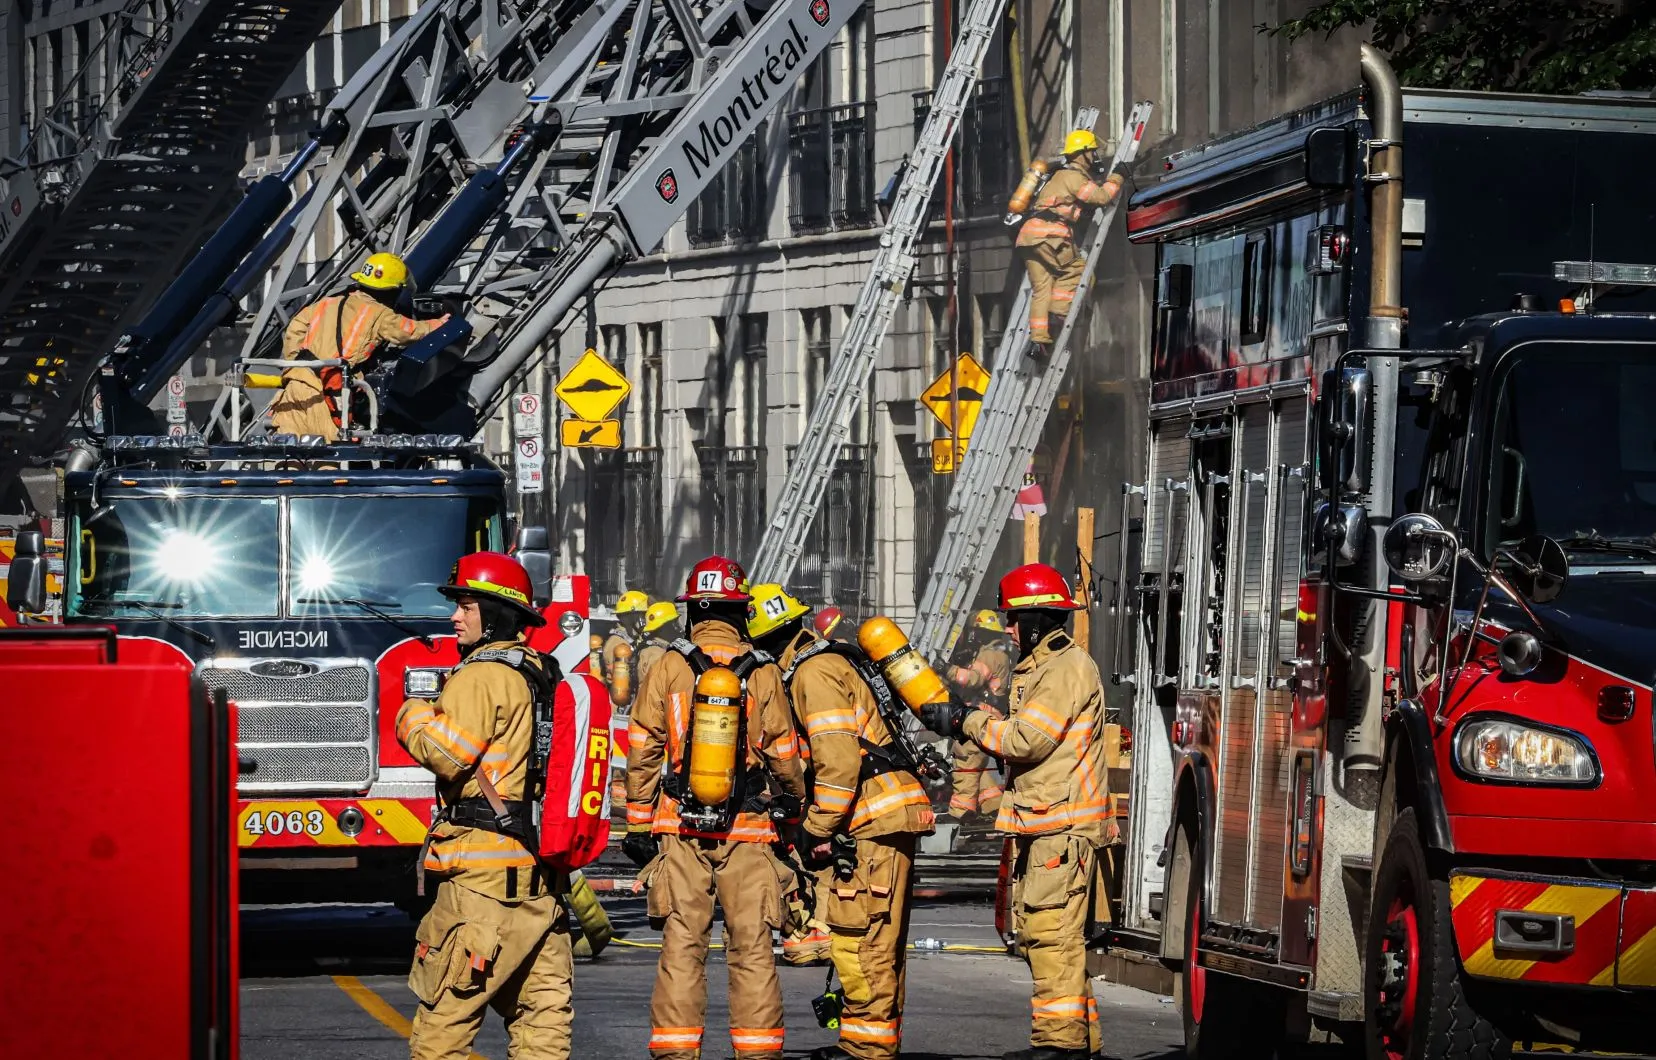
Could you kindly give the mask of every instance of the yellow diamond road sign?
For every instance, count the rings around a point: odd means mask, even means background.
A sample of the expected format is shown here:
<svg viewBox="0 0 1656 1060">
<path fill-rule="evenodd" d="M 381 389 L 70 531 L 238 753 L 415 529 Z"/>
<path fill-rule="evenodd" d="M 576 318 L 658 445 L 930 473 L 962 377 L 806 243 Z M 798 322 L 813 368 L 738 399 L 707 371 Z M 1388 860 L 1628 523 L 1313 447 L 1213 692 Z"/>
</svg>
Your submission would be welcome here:
<svg viewBox="0 0 1656 1060">
<path fill-rule="evenodd" d="M 564 375 L 555 388 L 555 393 L 568 406 L 578 419 L 592 422 L 605 420 L 609 415 L 630 393 L 630 384 L 615 368 L 598 356 L 594 350 L 588 349 L 577 363 Z"/>
<path fill-rule="evenodd" d="M 990 376 L 971 355 L 962 353 L 952 371 L 945 371 L 920 395 L 920 399 L 945 427 L 963 442 L 970 437 L 981 409 Z M 958 410 L 958 427 L 955 419 Z"/>
</svg>

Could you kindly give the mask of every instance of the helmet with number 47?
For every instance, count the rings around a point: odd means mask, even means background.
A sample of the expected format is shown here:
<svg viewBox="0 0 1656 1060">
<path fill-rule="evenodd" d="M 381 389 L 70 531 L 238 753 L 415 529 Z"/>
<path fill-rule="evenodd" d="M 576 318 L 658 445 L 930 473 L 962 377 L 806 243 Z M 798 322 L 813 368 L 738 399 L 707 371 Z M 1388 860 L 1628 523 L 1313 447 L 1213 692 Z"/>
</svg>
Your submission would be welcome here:
<svg viewBox="0 0 1656 1060">
<path fill-rule="evenodd" d="M 753 599 L 749 606 L 748 629 L 749 638 L 756 640 L 809 613 L 811 609 L 801 601 L 787 593 L 781 584 L 768 583 L 755 586 L 752 591 Z"/>
<path fill-rule="evenodd" d="M 676 598 L 678 602 L 694 601 L 744 603 L 750 601 L 747 575 L 738 562 L 715 554 L 694 565 L 687 580 L 685 592 Z"/>
</svg>

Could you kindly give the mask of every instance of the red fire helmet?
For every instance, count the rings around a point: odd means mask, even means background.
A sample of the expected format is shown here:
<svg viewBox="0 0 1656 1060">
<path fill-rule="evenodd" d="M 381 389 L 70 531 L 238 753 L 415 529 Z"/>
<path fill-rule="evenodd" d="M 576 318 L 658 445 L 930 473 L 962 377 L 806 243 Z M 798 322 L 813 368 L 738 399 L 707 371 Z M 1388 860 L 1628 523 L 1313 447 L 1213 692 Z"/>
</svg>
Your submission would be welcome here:
<svg viewBox="0 0 1656 1060">
<path fill-rule="evenodd" d="M 713 555 L 694 565 L 688 577 L 685 592 L 676 598 L 678 602 L 699 601 L 719 601 L 737 603 L 750 602 L 747 574 L 738 563 L 725 557 Z"/>
<path fill-rule="evenodd" d="M 836 607 L 829 606 L 824 608 L 815 615 L 813 622 L 814 627 L 817 633 L 826 638 L 831 638 L 844 617 L 842 611 Z"/>
<path fill-rule="evenodd" d="M 478 552 L 463 556 L 456 562 L 449 585 L 439 587 L 438 591 L 446 597 L 457 600 L 463 597 L 498 600 L 516 609 L 533 625 L 543 625 L 547 619 L 533 606 L 532 587 L 528 573 L 518 561 L 509 556 L 494 552 Z"/>
<path fill-rule="evenodd" d="M 1002 578 L 999 584 L 999 611 L 1032 609 L 1081 610 L 1080 605 L 1076 603 L 1067 581 L 1059 571 L 1048 565 L 1036 563 L 1024 565 L 1014 569 Z"/>
</svg>

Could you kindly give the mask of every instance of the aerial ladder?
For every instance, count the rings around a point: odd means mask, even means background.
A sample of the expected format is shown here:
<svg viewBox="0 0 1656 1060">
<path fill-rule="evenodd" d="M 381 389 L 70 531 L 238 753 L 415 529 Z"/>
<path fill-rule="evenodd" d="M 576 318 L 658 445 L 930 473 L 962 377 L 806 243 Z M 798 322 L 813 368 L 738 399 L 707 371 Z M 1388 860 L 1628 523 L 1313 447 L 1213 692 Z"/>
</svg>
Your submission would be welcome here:
<svg viewBox="0 0 1656 1060">
<path fill-rule="evenodd" d="M 797 565 L 835 465 L 855 423 L 874 367 L 898 306 L 905 297 L 929 215 L 933 191 L 977 79 L 985 53 L 1006 9 L 1006 0 L 975 0 L 961 22 L 958 36 L 901 181 L 869 275 L 848 320 L 846 332 L 830 368 L 822 396 L 812 410 L 753 565 L 753 574 L 758 581 L 786 583 Z"/>
<path fill-rule="evenodd" d="M 919 606 L 911 641 L 924 654 L 936 658 L 950 650 L 963 629 L 1067 369 L 1071 342 L 1083 313 L 1072 313 L 1045 358 L 1032 356 L 1028 325 L 1031 285 L 1026 276 L 1011 314 L 1011 322 L 990 366 L 990 380 L 979 417 L 950 493 L 944 531 Z M 1121 199 L 1095 212 L 1085 243 L 1085 266 L 1074 303 L 1083 307 L 1119 206 Z M 1135 160 L 1153 106 L 1148 101 L 1134 106 L 1119 140 L 1111 170 L 1115 171 Z M 1097 110 L 1088 108 L 1079 114 L 1076 128 L 1091 128 L 1097 121 Z"/>
<path fill-rule="evenodd" d="M 514 378 L 540 353 L 575 306 L 623 261 L 651 251 L 861 4 L 779 0 L 756 20 L 741 1 L 697 7 L 626 0 L 544 4 L 519 16 L 527 23 L 541 10 L 556 11 L 545 47 L 523 50 L 521 62 L 480 66 L 467 55 L 487 50 L 488 39 L 443 51 L 455 17 L 476 7 L 462 0 L 428 4 L 431 31 L 408 24 L 340 95 L 311 151 L 317 163 L 308 192 L 242 257 L 218 268 L 214 285 L 174 335 L 116 371 L 139 399 L 152 392 L 213 328 L 241 321 L 239 303 L 264 290 L 241 351 L 244 363 L 273 359 L 283 326 L 306 303 L 342 284 L 367 249 L 402 252 L 426 297 L 454 313 L 449 323 L 384 366 L 375 385 L 383 429 L 470 436 L 484 423 Z M 220 434 L 258 434 L 251 403 L 235 395 L 214 412 Z M 301 253 L 337 217 L 349 236 L 327 260 L 308 264 Z"/>
<path fill-rule="evenodd" d="M 130 0 L 116 13 L 55 105 L 38 118 L 18 157 L 0 160 L 0 186 L 5 189 L 0 240 L 0 483 L 54 447 L 77 411 L 87 384 L 117 338 L 157 296 L 222 214 L 241 167 L 246 143 L 274 95 L 334 14 L 340 0 Z"/>
</svg>

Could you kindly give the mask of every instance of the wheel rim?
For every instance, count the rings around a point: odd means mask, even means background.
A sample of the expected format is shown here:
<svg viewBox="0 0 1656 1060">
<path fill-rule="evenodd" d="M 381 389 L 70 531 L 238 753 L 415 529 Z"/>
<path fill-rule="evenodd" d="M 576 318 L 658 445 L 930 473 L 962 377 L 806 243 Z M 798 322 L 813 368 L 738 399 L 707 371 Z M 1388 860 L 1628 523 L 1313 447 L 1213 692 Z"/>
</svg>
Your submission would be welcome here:
<svg viewBox="0 0 1656 1060">
<path fill-rule="evenodd" d="M 1376 1012 L 1380 1043 L 1385 1054 L 1391 1060 L 1401 1060 L 1408 1055 L 1414 1032 L 1419 990 L 1421 948 L 1418 919 L 1412 891 L 1404 885 L 1390 903 L 1381 937 Z"/>
<path fill-rule="evenodd" d="M 1187 992 L 1187 1005 L 1192 1022 L 1199 1027 L 1202 1020 L 1205 995 L 1205 985 L 1206 970 L 1199 965 L 1198 954 L 1200 915 L 1198 903 L 1193 900 L 1187 933 L 1187 955 L 1184 972 Z"/>
</svg>

